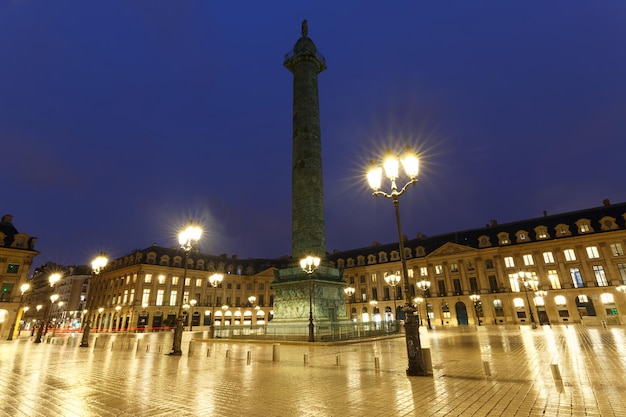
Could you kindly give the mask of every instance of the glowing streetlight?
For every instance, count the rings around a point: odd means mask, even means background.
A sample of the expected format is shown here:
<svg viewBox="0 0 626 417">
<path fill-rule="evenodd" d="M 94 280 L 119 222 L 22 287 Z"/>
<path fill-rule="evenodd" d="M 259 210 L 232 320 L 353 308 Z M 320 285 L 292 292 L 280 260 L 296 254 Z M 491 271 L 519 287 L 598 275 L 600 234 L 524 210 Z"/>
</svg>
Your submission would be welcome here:
<svg viewBox="0 0 626 417">
<path fill-rule="evenodd" d="M 408 148 L 403 157 L 399 159 L 389 151 L 382 161 L 382 166 L 374 164 L 373 160 L 367 173 L 367 179 L 374 196 L 381 196 L 391 199 L 394 205 L 399 244 L 400 257 L 402 268 L 402 277 L 406 301 L 403 310 L 405 314 L 405 333 L 408 361 L 408 367 L 406 371 L 408 376 L 426 376 L 427 374 L 422 355 L 419 333 L 419 323 L 415 316 L 416 310 L 410 298 L 410 285 L 408 281 L 408 275 L 402 230 L 401 226 L 399 208 L 399 197 L 404 194 L 408 187 L 418 182 L 419 160 L 416 154 Z M 402 165 L 405 174 L 408 179 L 404 186 L 399 189 L 396 182 L 400 174 L 400 165 Z M 381 191 L 383 170 L 390 183 L 390 192 Z"/>
<path fill-rule="evenodd" d="M 397 284 L 399 283 L 401 278 L 400 275 L 393 274 L 389 274 L 384 277 L 386 283 L 392 287 L 392 295 L 394 307 L 394 312 L 393 317 L 395 322 L 396 318 L 397 310 L 396 301 L 396 294 L 397 294 L 395 289 Z"/>
<path fill-rule="evenodd" d="M 184 288 L 187 277 L 188 263 L 189 255 L 192 249 L 196 246 L 202 235 L 202 230 L 200 226 L 194 224 L 190 224 L 178 234 L 179 244 L 184 253 L 184 272 L 180 287 L 179 308 L 173 340 L 173 345 L 169 355 L 182 356 L 182 349 L 181 349 L 183 330 L 183 311 L 182 309 L 184 301 Z"/>
<path fill-rule="evenodd" d="M 350 313 L 349 317 L 351 321 L 353 320 L 352 313 L 352 308 L 351 306 L 353 297 L 355 293 L 355 288 L 350 286 L 345 288 L 344 287 L 344 292 L 348 298 L 349 302 L 349 309 Z"/>
<path fill-rule="evenodd" d="M 529 272 L 521 271 L 515 274 L 516 278 L 522 282 L 524 287 L 524 290 L 527 302 L 528 309 L 530 314 L 531 324 L 532 329 L 536 329 L 537 327 L 534 316 L 533 311 L 531 307 L 529 298 L 528 293 L 528 289 L 529 285 L 534 290 L 537 286 L 539 280 Z"/>
<path fill-rule="evenodd" d="M 214 291 L 212 306 L 211 317 L 210 338 L 214 338 L 215 332 L 215 315 L 216 295 L 217 288 L 221 283 L 223 279 L 223 274 L 215 273 L 209 277 L 209 284 L 213 287 Z"/>
<path fill-rule="evenodd" d="M 188 317 L 189 317 L 189 331 L 192 331 L 193 327 L 193 309 L 197 303 L 197 300 L 193 299 L 189 301 L 190 307 L 190 313 Z"/>
<path fill-rule="evenodd" d="M 11 327 L 7 340 L 12 340 L 17 326 L 18 328 L 18 321 L 20 318 L 21 314 L 25 313 L 28 309 L 28 307 L 24 307 L 22 308 L 24 296 L 24 293 L 30 289 L 30 285 L 27 283 L 23 283 L 20 287 L 21 294 L 16 315 Z"/>
<path fill-rule="evenodd" d="M 314 329 L 313 317 L 312 306 L 312 276 L 314 271 L 319 267 L 321 260 L 319 257 L 308 256 L 300 260 L 300 266 L 303 271 L 307 274 L 309 282 L 309 342 L 315 342 Z"/>
<path fill-rule="evenodd" d="M 473 294 L 468 297 L 472 300 L 473 304 L 473 307 L 475 315 L 476 324 L 480 327 L 481 323 L 478 312 L 478 304 L 480 299 L 480 295 L 476 294 Z"/>
</svg>

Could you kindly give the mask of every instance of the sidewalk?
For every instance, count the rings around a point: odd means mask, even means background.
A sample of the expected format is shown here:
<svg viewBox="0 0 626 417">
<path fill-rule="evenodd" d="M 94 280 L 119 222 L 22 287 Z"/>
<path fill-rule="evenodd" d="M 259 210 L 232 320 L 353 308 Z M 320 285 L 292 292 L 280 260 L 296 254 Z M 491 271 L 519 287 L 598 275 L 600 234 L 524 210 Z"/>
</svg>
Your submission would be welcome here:
<svg viewBox="0 0 626 417">
<path fill-rule="evenodd" d="M 431 350 L 433 377 L 406 377 L 407 357 L 403 337 L 340 345 L 231 342 L 227 340 L 203 341 L 203 332 L 183 334 L 183 357 L 168 357 L 173 333 L 133 334 L 93 334 L 88 348 L 79 348 L 80 338 L 57 338 L 51 343 L 34 344 L 23 335 L 18 341 L 0 341 L 1 416 L 351 416 L 626 416 L 626 336 L 624 327 L 590 328 L 580 326 L 544 327 L 538 328 L 471 327 L 446 330 L 421 330 L 422 346 Z"/>
</svg>

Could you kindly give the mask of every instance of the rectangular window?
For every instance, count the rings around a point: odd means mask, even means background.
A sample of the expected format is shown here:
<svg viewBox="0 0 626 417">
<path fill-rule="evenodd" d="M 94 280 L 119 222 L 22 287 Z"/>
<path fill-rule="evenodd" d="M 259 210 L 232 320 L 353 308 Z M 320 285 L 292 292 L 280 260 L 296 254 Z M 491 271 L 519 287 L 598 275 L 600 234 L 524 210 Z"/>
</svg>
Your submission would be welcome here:
<svg viewBox="0 0 626 417">
<path fill-rule="evenodd" d="M 502 300 L 496 299 L 493 303 L 495 312 L 495 316 L 499 317 L 503 317 L 504 315 L 503 305 Z"/>
<path fill-rule="evenodd" d="M 252 283 L 247 283 L 246 285 L 246 289 L 247 291 L 251 291 L 253 290 L 253 286 Z"/>
<path fill-rule="evenodd" d="M 445 282 L 444 280 L 438 280 L 438 291 L 440 296 L 445 296 L 447 293 L 446 289 Z"/>
<path fill-rule="evenodd" d="M 412 269 L 408 269 L 408 276 L 411 280 L 414 276 L 414 270 Z"/>
<path fill-rule="evenodd" d="M 173 276 L 172 279 L 172 285 L 175 286 L 179 284 L 179 277 L 175 276 Z"/>
<path fill-rule="evenodd" d="M 469 280 L 470 288 L 470 292 L 474 294 L 478 293 L 479 291 L 477 283 L 477 279 L 474 277 L 470 277 Z"/>
<path fill-rule="evenodd" d="M 508 275 L 511 289 L 514 292 L 520 292 L 520 285 L 517 274 L 513 273 L 515 274 L 510 274 Z"/>
<path fill-rule="evenodd" d="M 164 301 L 164 291 L 163 289 L 159 289 L 157 292 L 157 296 L 156 303 L 157 306 L 162 306 Z"/>
<path fill-rule="evenodd" d="M 166 275 L 159 275 L 158 278 L 158 283 L 161 285 L 165 284 L 166 277 L 164 276 Z"/>
<path fill-rule="evenodd" d="M 7 273 L 12 274 L 17 274 L 19 270 L 19 264 L 9 263 L 7 267 Z"/>
<path fill-rule="evenodd" d="M 423 277 L 427 277 L 428 275 L 428 268 L 426 267 L 420 267 L 420 276 Z"/>
<path fill-rule="evenodd" d="M 621 244 L 618 243 L 610 244 L 611 252 L 613 255 L 614 256 L 619 256 L 624 255 L 624 252 Z"/>
<path fill-rule="evenodd" d="M 2 287 L 0 293 L 0 301 L 5 302 L 10 302 L 11 300 L 11 294 L 13 290 L 14 284 L 15 283 L 6 282 L 2 282 Z"/>
<path fill-rule="evenodd" d="M 442 317 L 445 319 L 449 319 L 451 316 L 449 306 L 447 302 L 443 302 L 445 303 L 442 303 Z"/>
<path fill-rule="evenodd" d="M 360 281 L 361 283 L 365 283 L 365 275 L 361 275 L 360 277 Z"/>
<path fill-rule="evenodd" d="M 496 276 L 490 275 L 492 276 L 488 276 L 489 284 L 491 293 L 492 292 L 498 292 L 498 286 Z"/>
<path fill-rule="evenodd" d="M 435 272 L 438 276 L 439 275 L 443 273 L 443 266 L 441 265 L 435 265 Z"/>
<path fill-rule="evenodd" d="M 362 302 L 366 302 L 367 300 L 366 288 L 361 288 L 361 300 Z"/>
<path fill-rule="evenodd" d="M 220 296 L 216 296 L 216 303 L 215 305 L 219 307 L 220 306 L 222 305 L 222 297 Z"/>
<path fill-rule="evenodd" d="M 576 256 L 574 250 L 572 249 L 565 249 L 564 252 L 565 260 L 568 261 L 574 261 L 576 260 Z"/>
<path fill-rule="evenodd" d="M 259 294 L 258 300 L 258 304 L 259 306 L 263 306 L 265 305 L 264 302 L 264 296 L 263 294 Z"/>
<path fill-rule="evenodd" d="M 557 270 L 547 270 L 548 276 L 551 286 L 552 289 L 561 289 L 560 279 L 559 278 Z"/>
<path fill-rule="evenodd" d="M 142 305 L 149 305 L 150 303 L 150 289 L 144 289 L 143 292 L 142 301 Z"/>
<path fill-rule="evenodd" d="M 130 292 L 129 304 L 130 303 L 131 305 L 134 301 L 135 294 L 135 290 L 133 287 Z"/>
<path fill-rule="evenodd" d="M 626 284 L 626 264 L 624 263 L 619 263 L 621 264 L 617 264 L 617 266 L 621 281 L 622 284 Z"/>
<path fill-rule="evenodd" d="M 608 282 L 606 278 L 605 272 L 603 266 L 599 265 L 593 265 L 592 267 L 593 269 L 595 278 L 598 286 L 608 286 Z"/>
<path fill-rule="evenodd" d="M 128 300 L 128 290 L 124 290 L 123 295 L 123 304 L 126 304 Z"/>
<path fill-rule="evenodd" d="M 600 257 L 599 254 L 598 248 L 595 246 L 590 246 L 586 248 L 587 254 L 589 259 L 596 259 Z"/>
<path fill-rule="evenodd" d="M 229 290 L 233 289 L 232 288 L 232 283 L 228 282 L 230 283 L 227 283 L 226 288 Z"/>
<path fill-rule="evenodd" d="M 454 291 L 455 295 L 461 295 L 462 293 L 461 284 L 460 279 L 453 279 L 453 281 Z"/>
<path fill-rule="evenodd" d="M 453 273 L 459 272 L 458 266 L 459 265 L 455 263 L 451 263 L 450 266 L 450 271 Z"/>
<path fill-rule="evenodd" d="M 191 278 L 187 277 L 188 278 L 185 278 L 184 286 L 191 286 Z"/>
<path fill-rule="evenodd" d="M 534 260 L 532 254 L 524 254 L 523 257 L 523 261 L 525 266 L 533 266 L 534 264 Z"/>
<path fill-rule="evenodd" d="M 376 283 L 377 281 L 377 275 L 376 273 L 372 273 L 371 276 L 371 281 L 372 283 Z"/>
<path fill-rule="evenodd" d="M 196 279 L 196 284 L 195 284 L 198 288 L 202 287 L 202 279 Z"/>
<path fill-rule="evenodd" d="M 586 233 L 590 231 L 590 226 L 587 224 L 585 223 L 580 225 L 580 232 L 582 233 Z"/>
<path fill-rule="evenodd" d="M 147 283 L 151 283 L 152 281 L 152 274 L 145 274 L 144 282 Z"/>
<path fill-rule="evenodd" d="M 555 262 L 554 257 L 552 252 L 543 252 L 543 258 L 545 263 L 547 264 L 551 264 Z"/>
<path fill-rule="evenodd" d="M 572 281 L 574 288 L 580 288 L 584 287 L 584 286 L 581 274 L 579 268 L 570 268 L 570 273 Z"/>
<path fill-rule="evenodd" d="M 261 291 L 265 290 L 264 289 L 264 283 L 259 283 L 258 285 L 258 289 Z M 351 282 L 352 283 L 354 283 L 353 279 Z"/>
<path fill-rule="evenodd" d="M 240 302 L 240 298 L 241 297 L 237 296 L 235 302 L 237 304 L 234 304 L 238 307 L 242 306 L 241 305 Z"/>
<path fill-rule="evenodd" d="M 350 276 L 349 280 L 352 285 L 355 283 L 355 280 L 353 276 Z"/>
<path fill-rule="evenodd" d="M 183 304 L 189 303 L 189 291 L 184 291 L 183 296 Z"/>
<path fill-rule="evenodd" d="M 170 296 L 169 305 L 172 306 L 176 306 L 177 304 L 177 290 L 173 290 L 170 292 Z"/>
<path fill-rule="evenodd" d="M 488 259 L 486 260 L 485 261 L 485 265 L 486 269 L 493 269 L 494 267 L 494 265 L 493 260 L 489 259 Z"/>
<path fill-rule="evenodd" d="M 471 271 L 470 272 L 475 270 L 475 268 L 472 262 L 468 262 L 467 261 L 466 266 L 467 271 Z"/>
<path fill-rule="evenodd" d="M 508 268 L 512 268 L 516 266 L 515 265 L 513 257 L 504 257 L 505 266 Z"/>
</svg>

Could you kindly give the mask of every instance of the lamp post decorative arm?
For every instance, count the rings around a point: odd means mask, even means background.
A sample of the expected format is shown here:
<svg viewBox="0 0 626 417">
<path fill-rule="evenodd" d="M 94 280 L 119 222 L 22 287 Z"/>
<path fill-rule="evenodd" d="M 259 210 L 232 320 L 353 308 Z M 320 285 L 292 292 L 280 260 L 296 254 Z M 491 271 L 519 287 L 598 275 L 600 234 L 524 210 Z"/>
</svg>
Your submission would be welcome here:
<svg viewBox="0 0 626 417">
<path fill-rule="evenodd" d="M 409 186 L 417 183 L 419 160 L 416 154 L 409 149 L 400 160 L 389 151 L 383 160 L 382 166 L 376 166 L 373 160 L 367 174 L 367 180 L 373 192 L 373 196 L 381 196 L 393 200 L 398 235 L 403 284 L 406 302 L 403 308 L 405 315 L 405 332 L 408 360 L 408 367 L 406 371 L 408 376 L 423 376 L 427 375 L 422 355 L 419 334 L 419 323 L 415 316 L 416 310 L 410 298 L 410 285 L 408 281 L 408 273 L 399 209 L 399 197 L 405 193 Z M 409 181 L 399 190 L 396 181 L 399 176 L 400 162 Z M 380 190 L 382 181 L 383 169 L 391 184 L 391 189 L 389 193 Z"/>
</svg>

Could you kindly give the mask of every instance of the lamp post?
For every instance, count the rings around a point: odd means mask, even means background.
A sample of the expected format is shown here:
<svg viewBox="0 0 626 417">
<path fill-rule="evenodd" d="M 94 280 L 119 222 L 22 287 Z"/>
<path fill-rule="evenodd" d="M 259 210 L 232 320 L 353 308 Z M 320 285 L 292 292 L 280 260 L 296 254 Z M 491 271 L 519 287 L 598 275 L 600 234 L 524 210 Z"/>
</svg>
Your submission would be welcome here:
<svg viewBox="0 0 626 417">
<path fill-rule="evenodd" d="M 534 315 L 531 307 L 529 298 L 528 293 L 528 287 L 533 284 L 532 288 L 535 288 L 538 281 L 537 279 L 533 277 L 530 272 L 521 271 L 517 273 L 517 278 L 522 282 L 524 286 L 524 290 L 527 302 L 528 309 L 530 314 L 531 324 L 532 330 L 537 328 Z"/>
<path fill-rule="evenodd" d="M 30 285 L 26 283 L 20 286 L 21 293 L 19 302 L 18 307 L 15 318 L 12 324 L 7 340 L 13 340 L 13 336 L 17 325 L 19 328 L 18 322 L 19 317 L 20 319 L 20 312 L 23 311 L 23 312 L 27 311 L 27 307 L 22 308 L 23 303 L 24 293 L 30 289 Z"/>
<path fill-rule="evenodd" d="M 178 315 L 174 335 L 172 348 L 169 355 L 182 356 L 182 349 L 181 349 L 183 330 L 183 322 L 182 307 L 184 300 L 184 288 L 187 275 L 189 255 L 191 251 L 199 241 L 203 230 L 198 226 L 190 223 L 184 230 L 180 232 L 178 237 L 180 246 L 184 253 L 184 271 L 183 278 L 180 285 L 180 291 Z"/>
<path fill-rule="evenodd" d="M 108 263 L 108 259 L 105 254 L 101 252 L 97 257 L 93 259 L 92 264 L 92 269 L 97 278 L 104 269 Z M 83 333 L 80 345 L 80 347 L 89 347 L 88 341 L 89 337 L 90 329 L 90 321 L 87 315 L 89 309 L 87 309 L 84 316 L 85 320 L 83 327 Z M 88 301 L 92 302 L 88 304 L 93 304 L 93 300 L 90 299 L 92 298 L 88 293 Z M 103 309 L 99 309 L 99 312 L 102 313 Z"/>
<path fill-rule="evenodd" d="M 60 327 L 62 326 L 64 322 L 63 315 L 61 309 L 64 305 L 64 301 L 58 301 L 57 316 L 60 316 L 60 318 L 55 318 L 56 320 L 55 324 L 53 328 L 53 337 L 54 335 L 55 337 L 56 333 L 57 326 Z"/>
<path fill-rule="evenodd" d="M 401 226 L 399 208 L 399 197 L 407 191 L 408 186 L 413 185 L 418 181 L 417 177 L 419 169 L 419 159 L 415 153 L 408 149 L 400 160 L 389 151 L 382 162 L 382 166 L 376 165 L 373 161 L 367 173 L 367 179 L 374 196 L 381 196 L 391 199 L 394 204 L 399 243 L 399 247 L 406 303 L 403 309 L 405 313 L 405 335 L 407 348 L 408 366 L 406 372 L 408 376 L 426 376 L 427 374 L 422 355 L 419 333 L 419 323 L 415 317 L 415 309 L 410 298 L 410 290 L 402 230 Z M 396 182 L 399 176 L 399 167 L 401 163 L 408 180 L 402 188 L 398 189 Z M 380 191 L 382 180 L 383 169 L 390 182 L 390 193 Z"/>
<path fill-rule="evenodd" d="M 355 288 L 350 286 L 343 289 L 349 301 L 349 313 L 350 311 L 349 317 L 352 322 L 353 319 L 352 314 L 352 310 L 351 306 L 352 302 L 352 299 L 355 293 Z"/>
<path fill-rule="evenodd" d="M 96 331 L 102 331 L 102 329 L 104 325 L 104 319 L 103 315 L 104 309 L 105 308 L 102 307 L 98 308 L 98 311 L 100 319 L 100 323 L 98 323 L 98 328 L 97 326 Z"/>
<path fill-rule="evenodd" d="M 394 312 L 393 316 L 395 322 L 396 319 L 397 310 L 396 301 L 396 292 L 395 288 L 396 286 L 400 281 L 401 276 L 394 274 L 389 274 L 391 275 L 386 275 L 384 279 L 388 285 L 392 286 L 393 296 Z"/>
<path fill-rule="evenodd" d="M 423 319 L 420 313 L 419 314 L 419 309 L 422 302 L 424 302 L 424 298 L 422 297 L 415 297 L 413 300 L 416 305 L 417 303 L 417 308 L 418 314 L 420 317 L 420 325 L 423 325 Z"/>
<path fill-rule="evenodd" d="M 189 331 L 192 331 L 193 327 L 193 309 L 196 304 L 197 304 L 197 300 L 193 299 L 189 301 L 190 306 L 190 310 L 189 321 L 190 319 L 189 326 Z"/>
<path fill-rule="evenodd" d="M 425 300 L 425 309 L 427 321 L 427 326 L 430 331 L 432 328 L 429 314 L 428 313 L 428 305 L 427 301 L 428 297 L 428 292 L 431 285 L 431 282 L 427 280 L 423 279 L 417 283 L 417 287 L 422 291 L 423 296 Z"/>
<path fill-rule="evenodd" d="M 209 282 L 213 288 L 214 292 L 212 306 L 211 317 L 210 338 L 214 338 L 215 334 L 215 315 L 216 295 L 217 288 L 223 280 L 223 274 L 215 273 L 209 277 Z"/>
<path fill-rule="evenodd" d="M 544 298 L 548 295 L 547 291 L 543 290 L 537 290 L 539 291 L 535 291 L 535 296 L 541 299 L 541 302 L 544 308 L 545 317 L 549 326 L 550 323 L 549 318 L 547 314 L 547 310 L 545 308 L 545 302 Z M 537 313 L 538 319 L 541 325 L 541 318 L 539 314 L 539 308 L 537 307 L 538 312 Z M 626 286 L 624 286 L 625 288 L 626 290 Z"/>
<path fill-rule="evenodd" d="M 315 270 L 319 267 L 321 260 L 319 257 L 308 256 L 300 260 L 300 265 L 302 270 L 307 274 L 309 283 L 309 342 L 315 342 L 314 329 L 313 317 L 312 306 L 312 275 Z"/>
<path fill-rule="evenodd" d="M 473 294 L 468 297 L 472 300 L 475 315 L 476 325 L 480 327 L 481 323 L 478 313 L 478 303 L 480 299 L 480 295 L 476 294 Z"/>
<path fill-rule="evenodd" d="M 114 331 L 119 331 L 117 330 L 121 329 L 121 317 L 120 312 L 122 308 L 119 304 L 115 308 L 115 317 L 116 317 L 114 321 L 115 327 Z"/>
<path fill-rule="evenodd" d="M 58 294 L 53 294 L 50 298 L 52 302 L 48 305 L 46 305 L 46 310 L 44 313 L 44 322 L 39 327 L 36 338 L 34 343 L 41 343 L 42 335 L 47 334 L 48 328 L 49 315 L 51 314 L 52 305 L 58 298 Z M 57 282 L 61 279 L 61 273 L 54 273 L 49 276 L 49 284 L 52 289 L 53 293 Z M 56 297 L 53 301 L 52 298 L 56 295 Z M 44 324 L 45 326 L 45 333 L 44 332 Z"/>
</svg>

